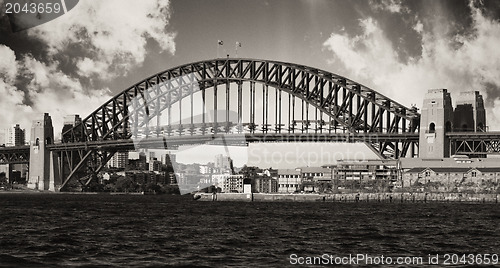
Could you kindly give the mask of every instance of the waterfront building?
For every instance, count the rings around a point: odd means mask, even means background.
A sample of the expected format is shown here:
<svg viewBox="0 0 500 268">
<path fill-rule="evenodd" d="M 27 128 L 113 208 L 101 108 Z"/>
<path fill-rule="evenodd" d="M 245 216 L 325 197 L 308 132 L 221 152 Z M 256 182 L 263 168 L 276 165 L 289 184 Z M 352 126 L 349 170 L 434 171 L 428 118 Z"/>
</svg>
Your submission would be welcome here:
<svg viewBox="0 0 500 268">
<path fill-rule="evenodd" d="M 221 191 L 226 193 L 235 192 L 242 193 L 243 191 L 244 176 L 241 174 L 236 175 L 228 174 L 216 174 L 212 175 L 212 184 L 217 187 L 221 188 Z"/>
<path fill-rule="evenodd" d="M 332 180 L 332 170 L 328 168 L 322 167 L 302 167 L 298 169 L 300 169 L 302 178 L 301 191 L 308 192 L 317 192 L 324 189 L 324 185 L 330 184 L 331 186 Z"/>
<path fill-rule="evenodd" d="M 259 177 L 253 179 L 253 192 L 264 193 L 274 193 L 278 192 L 278 182 L 275 178 L 263 176 L 259 176 Z"/>
<path fill-rule="evenodd" d="M 402 187 L 409 190 L 424 191 L 435 191 L 460 192 L 464 191 L 477 192 L 490 192 L 495 191 L 499 188 L 500 176 L 500 168 L 498 164 L 498 159 L 490 158 L 481 158 L 471 159 L 465 156 L 455 156 L 451 158 L 433 159 L 401 159 L 402 183 Z"/>
<path fill-rule="evenodd" d="M 233 192 L 242 193 L 244 189 L 243 187 L 244 185 L 244 180 L 243 175 L 231 175 L 230 177 L 226 178 L 226 180 L 224 182 L 224 186 L 223 188 L 225 192 Z"/>
<path fill-rule="evenodd" d="M 327 168 L 321 167 L 301 167 L 303 168 L 299 168 L 301 172 L 302 177 L 305 179 L 313 180 L 314 179 L 322 179 L 326 178 L 331 179 L 331 170 Z"/>
<path fill-rule="evenodd" d="M 302 183 L 301 169 L 278 169 L 278 192 L 281 193 L 292 193 L 300 190 L 300 186 Z"/>
<path fill-rule="evenodd" d="M 337 189 L 349 189 L 356 190 L 360 189 L 384 191 L 385 190 L 389 190 L 395 185 L 398 180 L 398 160 L 339 160 L 336 167 L 334 169 L 334 184 Z"/>
</svg>

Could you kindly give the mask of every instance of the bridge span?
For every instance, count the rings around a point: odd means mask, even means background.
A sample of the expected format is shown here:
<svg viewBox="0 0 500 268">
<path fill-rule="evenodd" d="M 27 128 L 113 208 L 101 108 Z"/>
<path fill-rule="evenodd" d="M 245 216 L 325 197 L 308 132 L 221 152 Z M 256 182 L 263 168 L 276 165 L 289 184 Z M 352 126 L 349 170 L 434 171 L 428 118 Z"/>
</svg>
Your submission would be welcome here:
<svg viewBox="0 0 500 268">
<path fill-rule="evenodd" d="M 64 127 L 61 143 L 54 143 L 51 119 L 48 114 L 34 121 L 30 147 L 0 148 L 0 163 L 30 163 L 30 185 L 39 189 L 64 190 L 68 183 L 76 178 L 84 185 L 89 185 L 115 152 L 144 148 L 175 149 L 182 145 L 205 144 L 217 144 L 245 146 L 253 142 L 362 142 L 383 158 L 417 157 L 422 150 L 421 143 L 425 142 L 425 152 L 442 152 L 443 148 L 433 151 L 435 146 L 449 146 L 448 153 L 466 153 L 470 155 L 498 152 L 499 133 L 482 134 L 475 131 L 484 129 L 485 121 L 474 127 L 474 132 L 454 133 L 452 127 L 454 121 L 450 112 L 451 100 L 446 90 L 433 90 L 428 93 L 430 99 L 424 101 L 423 116 L 418 112 L 416 107 L 407 107 L 361 84 L 342 76 L 322 70 L 297 64 L 265 60 L 228 58 L 195 62 L 172 68 L 149 77 L 127 88 L 100 106 L 91 114 Z M 445 111 L 445 122 L 428 110 Z M 456 125 L 460 125 L 466 129 L 466 124 L 457 121 Z"/>
</svg>

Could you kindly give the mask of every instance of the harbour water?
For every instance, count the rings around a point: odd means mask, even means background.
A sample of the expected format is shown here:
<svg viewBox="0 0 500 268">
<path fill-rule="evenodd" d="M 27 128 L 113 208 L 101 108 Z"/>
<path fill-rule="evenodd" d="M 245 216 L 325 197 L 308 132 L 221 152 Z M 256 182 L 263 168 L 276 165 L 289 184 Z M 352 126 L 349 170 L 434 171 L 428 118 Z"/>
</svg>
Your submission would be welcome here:
<svg viewBox="0 0 500 268">
<path fill-rule="evenodd" d="M 188 196 L 90 195 L 57 194 L 0 194 L 0 267 L 65 267 L 69 266 L 112 267 L 134 266 L 205 267 L 281 267 L 290 265 L 300 257 L 306 258 L 325 255 L 340 256 L 363 254 L 370 256 L 392 256 L 423 257 L 424 264 L 414 265 L 398 265 L 392 267 L 441 267 L 427 263 L 429 255 L 439 254 L 441 262 L 446 254 L 500 254 L 498 239 L 500 231 L 500 205 L 489 203 L 362 203 L 304 202 L 195 202 Z M 454 267 L 464 267 L 469 265 L 457 263 Z"/>
</svg>

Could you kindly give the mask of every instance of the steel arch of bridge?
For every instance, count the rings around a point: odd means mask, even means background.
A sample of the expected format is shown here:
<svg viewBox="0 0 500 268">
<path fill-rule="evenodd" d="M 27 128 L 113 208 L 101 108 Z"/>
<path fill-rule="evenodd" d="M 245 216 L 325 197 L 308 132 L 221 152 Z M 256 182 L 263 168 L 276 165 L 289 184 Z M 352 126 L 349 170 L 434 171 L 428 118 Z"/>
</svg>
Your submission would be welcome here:
<svg viewBox="0 0 500 268">
<path fill-rule="evenodd" d="M 288 63 L 246 59 L 220 59 L 193 63 L 173 68 L 150 77 L 125 90 L 105 103 L 91 114 L 82 120 L 82 123 L 63 133 L 66 141 L 91 141 L 128 139 L 132 137 L 131 129 L 147 122 L 178 101 L 192 94 L 193 84 L 199 85 L 200 91 L 223 84 L 250 82 L 253 87 L 257 83 L 276 88 L 312 105 L 332 119 L 336 131 L 359 133 L 414 133 L 418 131 L 420 115 L 413 109 L 408 108 L 388 98 L 377 92 L 344 77 L 314 68 Z M 133 102 L 137 112 L 132 115 L 128 109 Z M 278 132 L 295 132 L 289 129 L 283 130 L 278 128 Z M 251 128 L 249 132 L 256 132 L 257 128 Z M 255 87 L 249 90 L 256 91 Z"/>
<path fill-rule="evenodd" d="M 387 135 L 414 134 L 418 133 L 420 117 L 416 109 L 406 107 L 369 88 L 344 77 L 322 70 L 297 64 L 264 60 L 227 58 L 203 61 L 182 65 L 154 75 L 128 88 L 109 100 L 84 119 L 77 125 L 63 133 L 63 142 L 67 143 L 108 141 L 115 140 L 129 140 L 138 135 L 153 136 L 231 134 L 234 129 L 226 116 L 226 121 L 217 119 L 217 111 L 212 122 L 207 122 L 203 112 L 203 122 L 199 123 L 190 122 L 186 124 L 173 125 L 171 120 L 172 108 L 175 103 L 182 104 L 184 99 L 191 97 L 191 118 L 193 118 L 193 95 L 200 91 L 205 101 L 205 94 L 212 90 L 215 111 L 222 106 L 228 115 L 230 104 L 230 95 L 236 95 L 238 104 L 238 133 L 263 134 L 327 133 L 334 135 L 338 133 L 352 133 L 358 135 Z M 410 149 L 413 157 L 417 143 L 416 139 L 406 140 L 381 139 L 367 144 L 384 156 L 394 158 L 406 156 Z M 274 88 L 275 98 L 274 124 L 269 124 L 269 87 Z M 169 118 L 166 128 L 160 128 L 159 122 L 151 129 L 148 122 L 159 117 L 166 110 Z M 255 117 L 257 105 L 258 84 L 262 85 L 262 121 Z M 247 103 L 250 108 L 249 122 L 243 122 L 242 106 Z M 217 93 L 222 88 L 227 96 L 224 104 L 218 106 Z M 88 161 L 91 151 L 82 154 L 80 162 Z M 295 109 L 302 104 L 298 119 Z M 249 99 L 243 100 L 244 91 L 249 95 Z M 309 107 L 315 108 L 309 114 Z M 106 156 L 102 161 L 110 158 Z M 74 166 L 81 167 L 81 163 Z"/>
</svg>

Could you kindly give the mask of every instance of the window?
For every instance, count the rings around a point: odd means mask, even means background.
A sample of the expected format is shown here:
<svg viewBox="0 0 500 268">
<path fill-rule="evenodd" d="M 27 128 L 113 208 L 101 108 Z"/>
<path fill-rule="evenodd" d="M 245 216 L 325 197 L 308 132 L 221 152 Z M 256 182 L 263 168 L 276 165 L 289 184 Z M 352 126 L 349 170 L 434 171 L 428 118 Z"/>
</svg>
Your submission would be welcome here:
<svg viewBox="0 0 500 268">
<path fill-rule="evenodd" d="M 428 171 L 425 171 L 425 177 L 430 177 L 431 173 L 430 175 L 430 171 L 426 170 Z"/>
<path fill-rule="evenodd" d="M 430 123 L 429 128 L 429 133 L 435 133 L 435 124 L 434 123 Z"/>
<path fill-rule="evenodd" d="M 472 171 L 471 173 L 471 177 L 477 177 L 477 172 L 476 171 Z"/>
</svg>

